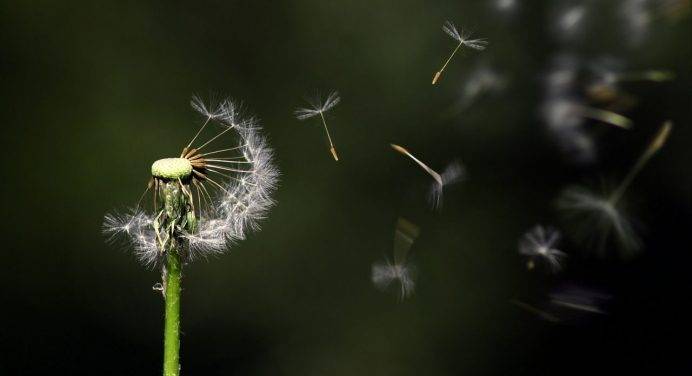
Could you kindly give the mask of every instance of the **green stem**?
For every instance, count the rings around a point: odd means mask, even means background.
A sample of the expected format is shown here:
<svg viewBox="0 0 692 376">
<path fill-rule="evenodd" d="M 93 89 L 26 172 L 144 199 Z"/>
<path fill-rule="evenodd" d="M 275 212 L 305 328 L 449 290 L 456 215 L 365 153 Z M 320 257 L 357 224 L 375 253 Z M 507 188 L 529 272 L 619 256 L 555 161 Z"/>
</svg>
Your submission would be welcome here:
<svg viewBox="0 0 692 376">
<path fill-rule="evenodd" d="M 178 376 L 180 371 L 179 355 L 180 343 L 179 335 L 180 331 L 180 299 L 181 265 L 180 256 L 175 246 L 172 246 L 167 253 L 165 284 L 165 315 L 163 376 Z"/>
</svg>

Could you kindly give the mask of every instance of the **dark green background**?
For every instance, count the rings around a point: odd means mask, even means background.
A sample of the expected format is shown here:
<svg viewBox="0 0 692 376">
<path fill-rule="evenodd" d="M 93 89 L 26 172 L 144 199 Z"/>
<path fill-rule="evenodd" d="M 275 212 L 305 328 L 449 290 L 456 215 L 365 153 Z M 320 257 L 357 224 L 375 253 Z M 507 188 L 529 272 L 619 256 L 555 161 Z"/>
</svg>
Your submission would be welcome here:
<svg viewBox="0 0 692 376">
<path fill-rule="evenodd" d="M 160 275 L 137 264 L 130 252 L 105 244 L 100 228 L 105 212 L 134 204 L 145 186 L 151 161 L 176 154 L 194 132 L 199 120 L 187 104 L 192 93 L 231 95 L 260 117 L 276 153 L 282 177 L 276 205 L 260 231 L 222 257 L 188 266 L 184 277 L 182 366 L 185 375 L 337 375 L 572 374 L 608 369 L 621 374 L 635 369 L 653 372 L 690 367 L 689 346 L 674 343 L 689 338 L 690 197 L 692 193 L 690 131 L 692 29 L 689 17 L 673 23 L 657 19 L 650 38 L 639 48 L 627 48 L 611 7 L 602 3 L 582 41 L 560 45 L 547 26 L 552 2 L 527 1 L 513 17 L 502 17 L 485 1 L 305 1 L 101 2 L 3 1 L 0 7 L 2 182 L 3 245 L 0 254 L 0 374 L 158 375 L 161 361 L 162 300 L 151 288 Z M 536 223 L 560 225 L 552 201 L 566 184 L 621 178 L 661 121 L 670 117 L 676 124 L 671 141 L 636 181 L 627 198 L 644 228 L 645 253 L 630 261 L 581 257 L 583 249 L 567 241 L 564 250 L 572 255 L 565 272 L 555 277 L 527 271 L 515 250 L 518 237 Z M 554 53 L 572 50 L 586 59 L 604 54 L 620 57 L 633 68 L 666 68 L 678 73 L 676 82 L 627 87 L 641 102 L 631 113 L 635 131 L 608 130 L 600 142 L 601 162 L 585 169 L 566 164 L 546 133 L 538 114 L 542 93 L 540 80 Z M 419 273 L 416 295 L 403 303 L 374 289 L 369 278 L 371 264 L 390 252 L 395 221 L 400 215 L 418 224 L 423 231 L 413 250 Z M 568 281 L 597 287 L 614 295 L 609 314 L 561 324 L 549 324 L 509 303 L 512 298 L 541 303 L 550 289 Z M 457 157 L 468 167 L 469 180 L 448 190 L 442 213 L 430 212 L 423 201 L 429 178 L 387 145 L 392 141 L 407 146 L 437 169 Z M 444 117 L 444 110 L 456 101 L 461 83 L 482 59 L 509 76 L 510 86 L 501 96 L 484 98 L 459 117 Z M 331 112 L 330 127 L 342 160 L 332 161 L 319 126 L 296 121 L 291 112 L 314 90 L 339 89 L 343 102 Z M 458 54 L 436 88 L 429 80 L 454 43 L 439 29 L 448 18 L 490 40 L 487 51 Z"/>
</svg>

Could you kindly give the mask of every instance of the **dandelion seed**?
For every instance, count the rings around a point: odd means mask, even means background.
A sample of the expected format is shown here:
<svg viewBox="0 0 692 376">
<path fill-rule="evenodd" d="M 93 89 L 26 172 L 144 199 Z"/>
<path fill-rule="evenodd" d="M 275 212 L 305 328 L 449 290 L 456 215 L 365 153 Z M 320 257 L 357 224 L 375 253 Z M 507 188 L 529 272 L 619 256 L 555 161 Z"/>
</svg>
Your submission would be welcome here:
<svg viewBox="0 0 692 376">
<path fill-rule="evenodd" d="M 442 28 L 444 32 L 458 42 L 458 44 L 442 66 L 435 74 L 432 81 L 433 85 L 437 83 L 443 72 L 446 67 L 452 59 L 461 46 L 465 46 L 469 48 L 481 51 L 487 47 L 488 42 L 484 39 L 472 39 L 469 33 L 459 32 L 454 24 L 449 21 L 446 21 Z"/>
<path fill-rule="evenodd" d="M 372 281 L 375 286 L 382 291 L 386 291 L 396 284 L 398 285 L 398 296 L 400 300 L 407 298 L 414 292 L 415 286 L 415 267 L 408 260 L 408 254 L 415 240 L 418 236 L 420 232 L 418 227 L 405 219 L 399 218 L 395 232 L 393 250 L 393 262 L 386 258 L 384 262 L 377 262 L 372 265 L 371 276 Z"/>
<path fill-rule="evenodd" d="M 339 103 L 341 100 L 337 91 L 333 91 L 328 96 L 324 102 L 318 97 L 310 101 L 311 108 L 297 108 L 294 113 L 298 120 L 305 120 L 319 115 L 327 136 L 330 146 L 330 151 L 335 161 L 338 161 L 338 156 L 330 135 L 326 122 L 324 114 Z"/>
<path fill-rule="evenodd" d="M 618 186 L 608 194 L 604 196 L 593 193 L 586 189 L 578 187 L 569 188 L 563 191 L 557 203 L 558 207 L 568 218 L 578 220 L 578 235 L 590 241 L 593 240 L 593 234 L 598 235 L 598 249 L 602 250 L 611 233 L 614 234 L 616 240 L 625 255 L 630 255 L 641 248 L 641 243 L 629 219 L 620 205 L 623 195 L 634 179 L 646 164 L 664 145 L 672 129 L 672 122 L 666 122 L 659 130 L 643 153 L 632 168 Z"/>
<path fill-rule="evenodd" d="M 519 253 L 529 257 L 529 268 L 533 268 L 533 261 L 536 259 L 544 260 L 549 267 L 550 271 L 554 273 L 559 271 L 562 268 L 561 261 L 567 254 L 555 248 L 561 236 L 559 232 L 552 228 L 545 228 L 541 225 L 537 225 L 524 235 L 519 242 Z"/>
<path fill-rule="evenodd" d="M 463 179 L 465 174 L 465 170 L 459 162 L 455 161 L 449 164 L 445 169 L 442 174 L 439 174 L 424 163 L 415 157 L 406 149 L 396 144 L 390 144 L 393 149 L 402 154 L 410 158 L 432 177 L 434 181 L 431 186 L 428 197 L 433 209 L 439 209 L 442 205 L 443 191 L 444 187 L 455 183 Z"/>
</svg>

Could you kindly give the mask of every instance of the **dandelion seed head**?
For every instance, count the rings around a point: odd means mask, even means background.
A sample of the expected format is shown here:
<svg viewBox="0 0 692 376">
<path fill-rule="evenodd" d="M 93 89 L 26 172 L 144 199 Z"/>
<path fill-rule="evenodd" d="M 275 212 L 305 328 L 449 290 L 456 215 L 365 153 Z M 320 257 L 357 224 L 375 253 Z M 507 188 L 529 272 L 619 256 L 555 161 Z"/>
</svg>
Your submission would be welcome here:
<svg viewBox="0 0 692 376">
<path fill-rule="evenodd" d="M 273 162 L 273 154 L 264 137 L 260 135 L 261 128 L 256 118 L 244 115 L 240 107 L 230 100 L 223 100 L 218 105 L 207 106 L 197 97 L 192 97 L 191 106 L 205 118 L 204 124 L 178 158 L 170 158 L 157 161 L 152 167 L 154 197 L 163 195 L 162 185 L 178 183 L 176 190 L 185 196 L 188 219 L 181 219 L 180 225 L 175 222 L 165 229 L 158 228 L 169 213 L 160 212 L 149 213 L 139 207 L 123 214 L 108 214 L 104 219 L 104 233 L 111 236 L 123 235 L 131 244 L 138 259 L 147 266 L 159 266 L 165 253 L 164 245 L 173 236 L 186 242 L 184 261 L 188 262 L 227 252 L 231 242 L 245 239 L 248 233 L 259 229 L 259 221 L 263 219 L 274 203 L 271 196 L 276 187 L 279 173 Z M 219 125 L 222 130 L 203 142 L 197 138 L 210 120 Z M 210 145 L 221 145 L 222 149 L 206 152 L 205 146 Z M 194 221 L 195 226 L 189 225 L 189 221 Z"/>
<path fill-rule="evenodd" d="M 518 249 L 520 254 L 527 256 L 532 260 L 536 258 L 543 260 L 548 266 L 551 272 L 558 272 L 562 267 L 562 259 L 567 256 L 565 253 L 556 248 L 558 242 L 561 236 L 560 232 L 550 227 L 546 228 L 540 225 L 536 225 L 520 239 Z"/>
</svg>

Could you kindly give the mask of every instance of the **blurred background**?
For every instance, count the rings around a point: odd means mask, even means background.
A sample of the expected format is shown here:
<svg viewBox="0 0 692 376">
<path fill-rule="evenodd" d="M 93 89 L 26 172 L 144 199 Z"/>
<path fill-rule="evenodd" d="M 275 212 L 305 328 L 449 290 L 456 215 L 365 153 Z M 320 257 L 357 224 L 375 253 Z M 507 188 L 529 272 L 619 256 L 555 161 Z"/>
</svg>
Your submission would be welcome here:
<svg viewBox="0 0 692 376">
<path fill-rule="evenodd" d="M 153 375 L 161 373 L 163 301 L 151 287 L 161 279 L 158 271 L 141 267 L 127 249 L 107 244 L 101 230 L 104 213 L 134 205 L 147 183 L 152 161 L 177 154 L 199 126 L 199 118 L 188 105 L 191 95 L 233 97 L 261 119 L 283 175 L 274 208 L 262 228 L 222 257 L 189 265 L 185 270 L 182 312 L 182 370 L 185 375 L 444 375 L 471 374 L 535 375 L 641 371 L 654 372 L 692 370 L 688 347 L 690 310 L 691 144 L 692 26 L 688 1 L 377 1 L 292 1 L 106 2 L 3 1 L 0 7 L 1 131 L 3 143 L 2 212 L 5 221 L 0 290 L 0 375 L 62 374 Z M 669 142 L 636 179 L 625 198 L 645 247 L 637 256 L 624 259 L 608 248 L 602 258 L 572 237 L 554 203 L 565 186 L 618 184 L 664 120 L 669 119 L 676 124 Z M 561 67 L 577 75 L 564 90 L 582 104 L 620 112 L 634 121 L 629 131 L 585 119 L 575 128 L 591 145 L 585 158 L 556 137 L 554 117 L 549 117 L 551 74 Z M 375 289 L 370 279 L 371 264 L 391 254 L 394 226 L 400 216 L 420 226 L 421 234 L 410 251 L 418 273 L 415 295 L 403 301 Z M 518 238 L 537 223 L 559 227 L 566 236 L 559 248 L 569 254 L 563 272 L 553 275 L 538 267 L 530 271 L 517 251 Z M 436 170 L 457 158 L 467 167 L 467 180 L 446 189 L 442 211 L 432 212 L 424 199 L 431 178 L 388 146 L 393 142 L 405 146 Z M 320 123 L 296 121 L 292 113 L 314 91 L 339 90 L 343 101 L 329 113 L 330 130 L 341 159 L 333 162 Z M 655 70 L 675 73 L 673 80 L 621 82 L 606 104 L 589 91 L 605 69 L 632 72 Z M 490 42 L 486 51 L 461 49 L 436 86 L 429 81 L 456 44 L 440 28 L 446 19 Z M 549 297 L 557 291 L 576 291 L 575 300 L 599 296 L 598 309 L 557 309 Z"/>
</svg>

